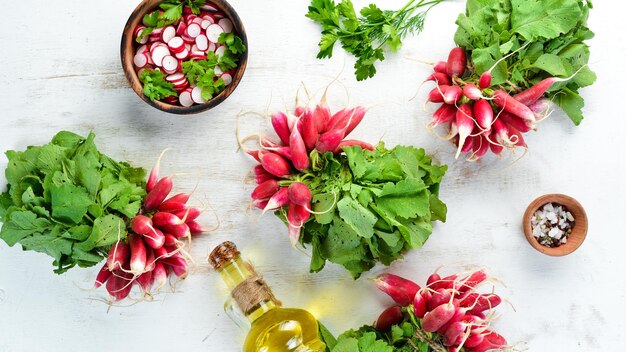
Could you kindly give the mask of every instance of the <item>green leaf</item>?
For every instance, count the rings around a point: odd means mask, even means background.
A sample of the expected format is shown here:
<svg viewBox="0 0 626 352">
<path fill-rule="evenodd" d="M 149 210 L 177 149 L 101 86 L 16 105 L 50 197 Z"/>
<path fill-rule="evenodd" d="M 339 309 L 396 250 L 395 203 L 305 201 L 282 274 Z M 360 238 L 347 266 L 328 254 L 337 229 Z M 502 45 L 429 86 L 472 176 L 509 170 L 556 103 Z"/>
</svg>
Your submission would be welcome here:
<svg viewBox="0 0 626 352">
<path fill-rule="evenodd" d="M 84 188 L 70 184 L 64 184 L 60 186 L 53 185 L 50 190 L 51 194 L 52 217 L 63 222 L 70 222 L 76 224 L 80 222 L 87 212 L 87 208 L 92 202 L 87 192 Z"/>
<path fill-rule="evenodd" d="M 322 340 L 326 345 L 328 351 L 332 350 L 336 345 L 337 344 L 337 340 L 336 339 L 332 334 L 322 323 L 318 321 L 319 330 L 320 336 Z"/>
<path fill-rule="evenodd" d="M 345 197 L 337 203 L 338 211 L 345 224 L 351 227 L 354 232 L 360 237 L 369 238 L 374 234 L 374 225 L 377 221 L 377 217 L 370 211 L 355 200 L 349 197 Z"/>
<path fill-rule="evenodd" d="M 521 35 L 528 41 L 532 41 L 538 39 L 550 39 L 558 37 L 561 34 L 566 33 L 572 29 L 580 19 L 582 13 L 577 0 L 511 0 L 512 9 L 511 18 L 511 23 L 512 31 Z"/>
<path fill-rule="evenodd" d="M 0 237 L 10 246 L 12 246 L 29 236 L 42 233 L 50 228 L 50 222 L 44 218 L 38 218 L 36 214 L 30 211 L 15 211 L 12 212 L 8 221 L 3 223 L 0 233 Z"/>
<path fill-rule="evenodd" d="M 117 216 L 113 215 L 108 215 L 106 216 L 95 220 L 92 231 L 88 238 L 83 242 L 79 244 L 79 248 L 85 251 L 89 251 L 97 247 L 104 247 L 112 245 L 121 239 L 125 239 L 127 235 L 126 226 L 123 220 Z"/>
<path fill-rule="evenodd" d="M 550 53 L 541 55 L 533 64 L 532 67 L 540 69 L 549 73 L 553 76 L 565 76 L 567 72 L 562 60 L 560 57 L 554 54 L 548 54 Z"/>
<path fill-rule="evenodd" d="M 61 261 L 62 256 L 72 254 L 72 242 L 66 239 L 49 234 L 37 234 L 37 235 L 28 237 L 21 240 L 20 243 L 25 250 L 31 250 L 47 254 L 55 259 L 56 262 Z"/>
<path fill-rule="evenodd" d="M 564 110 L 571 120 L 577 126 L 582 122 L 583 118 L 582 110 L 584 106 L 584 100 L 578 93 L 567 88 L 566 87 L 552 96 L 551 99 Z"/>
<path fill-rule="evenodd" d="M 429 213 L 429 195 L 422 179 L 409 178 L 396 183 L 398 184 L 386 183 L 383 187 L 382 192 L 375 200 L 378 207 L 395 216 L 406 219 L 425 216 Z"/>
<path fill-rule="evenodd" d="M 174 89 L 174 85 L 166 80 L 163 72 L 159 70 L 152 70 L 148 69 L 143 71 L 142 72 L 139 78 L 143 85 L 143 89 L 142 90 L 143 94 L 151 100 L 161 100 L 167 97 L 172 96 L 179 96 Z"/>
</svg>

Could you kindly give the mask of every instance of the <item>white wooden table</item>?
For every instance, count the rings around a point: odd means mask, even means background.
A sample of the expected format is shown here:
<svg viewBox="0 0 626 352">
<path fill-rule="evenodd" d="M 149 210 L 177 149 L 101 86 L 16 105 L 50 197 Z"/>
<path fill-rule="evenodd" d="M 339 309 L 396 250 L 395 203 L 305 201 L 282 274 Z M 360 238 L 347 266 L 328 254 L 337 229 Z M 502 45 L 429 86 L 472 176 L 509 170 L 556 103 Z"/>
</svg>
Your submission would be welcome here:
<svg viewBox="0 0 626 352">
<path fill-rule="evenodd" d="M 242 110 L 263 112 L 290 106 L 301 81 L 314 91 L 322 88 L 336 76 L 350 90 L 350 103 L 373 106 L 356 135 L 365 140 L 422 146 L 450 167 L 440 194 L 449 207 L 448 223 L 437 225 L 428 244 L 387 268 L 377 267 L 364 277 L 372 277 L 387 270 L 423 282 L 430 273 L 443 264 L 443 273 L 483 266 L 507 285 L 496 289 L 516 307 L 502 306 L 496 328 L 510 340 L 536 351 L 620 351 L 624 344 L 624 250 L 626 242 L 623 229 L 626 169 L 623 152 L 626 123 L 622 106 L 626 24 L 622 14 L 626 6 L 617 2 L 596 2 L 589 24 L 598 34 L 592 42 L 592 67 L 598 74 L 597 85 L 584 90 L 586 120 L 577 128 L 559 111 L 541 125 L 539 132 L 528 134 L 529 154 L 517 162 L 492 158 L 476 163 L 453 160 L 453 147 L 425 131 L 428 114 L 421 109 L 426 89 L 409 102 L 429 68 L 409 59 L 434 61 L 445 58 L 452 44 L 456 15 L 464 10 L 464 1 L 447 1 L 430 13 L 424 33 L 407 41 L 401 52 L 382 63 L 375 79 L 357 83 L 352 73 L 353 59 L 337 49 L 333 60 L 315 60 L 320 29 L 304 17 L 308 1 L 232 1 L 249 31 L 249 67 L 240 86 L 229 99 L 212 111 L 191 117 L 170 116 L 146 105 L 128 88 L 118 60 L 121 30 L 137 1 L 51 1 L 6 2 L 1 26 L 0 99 L 3 110 L 0 120 L 0 150 L 19 149 L 47 142 L 59 130 L 65 129 L 84 134 L 95 130 L 99 147 L 113 157 L 149 168 L 162 148 L 175 147 L 163 161 L 164 173 L 189 172 L 193 174 L 176 180 L 181 189 L 191 190 L 199 181 L 197 196 L 214 206 L 221 222 L 220 230 L 196 239 L 192 251 L 201 266 L 173 293 L 161 294 L 156 302 L 111 309 L 99 300 L 105 292 L 89 290 L 98 269 L 76 269 L 63 276 L 53 275 L 50 257 L 0 244 L 0 351 L 164 351 L 174 347 L 184 351 L 240 351 L 244 334 L 223 314 L 222 303 L 227 294 L 218 276 L 204 265 L 208 251 L 223 240 L 233 240 L 254 263 L 286 305 L 310 309 L 335 333 L 373 321 L 388 301 L 366 278 L 354 282 L 343 268 L 331 264 L 320 274 L 308 274 L 308 257 L 290 248 L 284 226 L 271 214 L 258 220 L 258 213 L 246 212 L 250 189 L 242 186 L 242 177 L 254 163 L 236 150 L 235 115 Z M 527 204 L 540 194 L 562 192 L 577 198 L 586 208 L 591 223 L 587 240 L 577 252 L 564 258 L 549 258 L 530 248 L 521 231 L 520 219 Z M 247 133 L 267 126 L 259 118 L 247 117 L 242 124 Z M 342 88 L 334 85 L 331 104 L 339 108 L 347 102 Z M 398 8 L 403 0 L 381 1 L 387 8 Z M 359 8 L 367 2 L 354 1 Z M 207 216 L 206 225 L 215 223 Z"/>
</svg>

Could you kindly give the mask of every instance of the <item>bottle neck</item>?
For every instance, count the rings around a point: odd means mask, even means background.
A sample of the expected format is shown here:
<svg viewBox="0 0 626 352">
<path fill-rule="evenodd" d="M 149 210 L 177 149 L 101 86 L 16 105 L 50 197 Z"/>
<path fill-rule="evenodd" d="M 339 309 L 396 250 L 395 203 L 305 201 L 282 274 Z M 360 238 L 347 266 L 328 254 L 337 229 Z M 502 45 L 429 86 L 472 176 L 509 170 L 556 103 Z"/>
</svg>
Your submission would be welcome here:
<svg viewBox="0 0 626 352">
<path fill-rule="evenodd" d="M 230 290 L 233 298 L 250 322 L 253 322 L 266 313 L 273 309 L 281 306 L 280 302 L 276 300 L 271 291 L 262 279 L 256 272 L 250 263 L 243 261 L 241 257 L 237 257 L 222 266 L 218 271 Z"/>
</svg>

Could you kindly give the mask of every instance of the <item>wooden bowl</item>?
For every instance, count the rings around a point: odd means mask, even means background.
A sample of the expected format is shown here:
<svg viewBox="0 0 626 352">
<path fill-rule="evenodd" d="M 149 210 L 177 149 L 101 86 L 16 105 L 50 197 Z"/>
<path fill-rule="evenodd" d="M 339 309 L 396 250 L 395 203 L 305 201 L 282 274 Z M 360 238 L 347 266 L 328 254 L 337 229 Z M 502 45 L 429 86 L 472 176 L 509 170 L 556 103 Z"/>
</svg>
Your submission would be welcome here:
<svg viewBox="0 0 626 352">
<path fill-rule="evenodd" d="M 588 228 L 588 220 L 585 210 L 579 202 L 573 198 L 562 194 L 547 194 L 536 199 L 529 205 L 524 214 L 522 223 L 525 236 L 532 247 L 544 254 L 552 256 L 564 256 L 573 252 L 582 244 L 586 237 Z M 563 205 L 572 213 L 575 222 L 571 233 L 568 238 L 567 242 L 557 247 L 548 247 L 539 243 L 533 234 L 531 223 L 532 217 L 537 210 L 547 203 L 554 203 Z"/>
<path fill-rule="evenodd" d="M 150 105 L 158 109 L 169 113 L 180 114 L 193 114 L 208 110 L 216 106 L 226 99 L 236 88 L 242 78 L 247 65 L 248 49 L 241 56 L 231 84 L 226 87 L 222 92 L 204 104 L 195 104 L 189 107 L 185 107 L 174 105 L 159 101 L 153 101 L 147 98 L 142 92 L 143 87 L 138 77 L 133 61 L 136 45 L 134 38 L 134 30 L 142 21 L 144 15 L 155 10 L 162 0 L 143 0 L 132 13 L 127 22 L 124 29 L 121 42 L 121 56 L 122 66 L 126 77 L 132 88 L 140 98 Z M 213 4 L 229 18 L 233 24 L 233 32 L 241 38 L 244 45 L 248 48 L 248 43 L 246 33 L 241 19 L 229 3 L 224 0 L 209 0 Z"/>
</svg>

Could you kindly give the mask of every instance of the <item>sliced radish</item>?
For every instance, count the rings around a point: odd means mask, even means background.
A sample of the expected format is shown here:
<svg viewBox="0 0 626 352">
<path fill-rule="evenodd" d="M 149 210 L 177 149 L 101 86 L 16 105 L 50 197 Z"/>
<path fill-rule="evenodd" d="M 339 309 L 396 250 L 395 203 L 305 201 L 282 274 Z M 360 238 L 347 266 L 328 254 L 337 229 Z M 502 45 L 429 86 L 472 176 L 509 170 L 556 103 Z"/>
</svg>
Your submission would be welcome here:
<svg viewBox="0 0 626 352">
<path fill-rule="evenodd" d="M 140 25 L 136 27 L 134 31 L 134 36 L 137 37 L 141 34 L 141 33 L 146 27 L 142 25 Z"/>
<path fill-rule="evenodd" d="M 220 25 L 216 24 L 211 24 L 206 30 L 206 35 L 210 42 L 217 43 L 218 41 L 219 36 L 224 32 L 224 30 Z"/>
<path fill-rule="evenodd" d="M 184 73 L 176 73 L 168 76 L 166 78 L 167 81 L 172 83 L 178 81 L 185 78 L 186 77 L 182 74 Z"/>
<path fill-rule="evenodd" d="M 195 24 L 201 25 L 203 21 L 203 19 L 199 17 L 195 17 L 192 21 L 192 23 L 197 23 Z"/>
<path fill-rule="evenodd" d="M 214 70 L 215 76 L 219 76 L 223 74 L 223 72 L 219 66 L 215 66 Z"/>
<path fill-rule="evenodd" d="M 224 73 L 220 76 L 226 86 L 230 85 L 232 82 L 232 76 L 228 73 Z"/>
<path fill-rule="evenodd" d="M 193 105 L 194 103 L 191 96 L 191 90 L 189 89 L 187 89 L 179 95 L 179 100 L 180 104 L 184 107 L 189 107 Z"/>
<path fill-rule="evenodd" d="M 206 4 L 200 7 L 200 8 L 205 11 L 208 11 L 213 12 L 218 11 L 218 9 L 212 5 L 208 4 Z"/>
<path fill-rule="evenodd" d="M 189 57 L 190 60 L 205 60 L 206 58 L 206 54 L 202 52 L 196 52 L 194 53 L 192 52 Z"/>
<path fill-rule="evenodd" d="M 215 53 L 220 59 L 223 56 L 226 50 L 226 47 L 222 45 L 215 49 Z"/>
<path fill-rule="evenodd" d="M 148 56 L 143 53 L 139 53 L 135 55 L 133 61 L 136 67 L 137 66 L 138 68 L 142 68 L 148 65 Z"/>
<path fill-rule="evenodd" d="M 202 30 L 199 24 L 193 22 L 189 24 L 186 30 L 186 35 L 195 40 L 196 37 L 201 34 Z"/>
<path fill-rule="evenodd" d="M 185 50 L 185 44 L 182 38 L 178 37 L 173 37 L 168 43 L 169 48 L 175 53 L 179 53 Z"/>
<path fill-rule="evenodd" d="M 194 87 L 191 93 L 191 97 L 193 101 L 194 102 L 198 104 L 203 104 L 207 102 L 202 96 L 202 92 L 201 88 L 197 87 Z"/>
<path fill-rule="evenodd" d="M 229 33 L 231 33 L 233 29 L 233 25 L 231 21 L 229 19 L 225 18 L 222 19 L 217 23 L 223 28 L 224 32 Z"/>
<path fill-rule="evenodd" d="M 226 16 L 223 13 L 218 11 L 219 12 L 214 13 L 213 15 L 216 20 L 218 20 L 223 18 Z"/>
<path fill-rule="evenodd" d="M 167 74 L 171 74 L 175 73 L 178 69 L 178 61 L 175 57 L 171 56 L 165 56 L 162 60 L 162 66 L 164 70 Z"/>
<path fill-rule="evenodd" d="M 152 59 L 155 65 L 161 67 L 163 62 L 163 59 L 171 54 L 169 50 L 166 46 L 158 46 L 152 50 Z"/>
<path fill-rule="evenodd" d="M 192 44 L 195 43 L 195 38 L 193 38 L 185 34 L 185 35 L 182 36 L 183 41 L 188 44 Z"/>
<path fill-rule="evenodd" d="M 185 43 L 185 46 L 186 50 L 191 51 L 192 48 L 192 44 L 188 43 Z"/>
<path fill-rule="evenodd" d="M 169 43 L 170 40 L 176 36 L 176 29 L 172 26 L 167 26 L 163 31 L 162 35 L 162 39 L 164 43 Z"/>
<path fill-rule="evenodd" d="M 171 105 L 176 105 L 178 102 L 178 98 L 174 96 L 168 96 L 163 99 L 163 101 Z"/>
<path fill-rule="evenodd" d="M 149 53 L 149 51 L 147 45 L 142 45 L 139 47 L 138 48 L 136 52 L 137 54 L 141 53 L 144 54 Z"/>
<path fill-rule="evenodd" d="M 209 46 L 209 42 L 207 37 L 205 37 L 207 36 L 202 34 L 197 37 L 196 38 L 196 45 L 199 51 L 201 51 L 205 52 L 208 50 Z"/>
<path fill-rule="evenodd" d="M 179 53 L 175 53 L 175 57 L 180 60 L 183 60 L 189 57 L 190 52 L 186 49 L 182 51 L 184 52 Z"/>
<path fill-rule="evenodd" d="M 185 32 L 187 28 L 187 24 L 185 22 L 181 21 L 178 26 L 176 31 L 176 35 L 180 36 L 184 35 Z"/>
<path fill-rule="evenodd" d="M 217 50 L 217 45 L 215 43 L 209 42 L 209 43 L 208 47 L 207 52 L 209 51 L 211 52 L 215 52 L 216 48 Z"/>
</svg>

